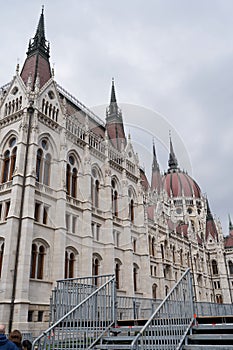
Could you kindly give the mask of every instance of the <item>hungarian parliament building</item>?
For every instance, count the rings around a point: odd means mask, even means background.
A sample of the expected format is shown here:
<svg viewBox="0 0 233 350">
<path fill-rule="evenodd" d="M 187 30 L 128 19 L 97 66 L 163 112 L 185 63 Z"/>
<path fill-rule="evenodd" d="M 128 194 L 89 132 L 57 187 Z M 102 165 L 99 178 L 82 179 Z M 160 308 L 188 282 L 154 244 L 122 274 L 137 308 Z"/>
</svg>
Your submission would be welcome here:
<svg viewBox="0 0 233 350">
<path fill-rule="evenodd" d="M 211 211 L 211 206 L 194 179 L 181 169 L 175 151 L 175 145 L 170 137 L 167 171 L 162 172 L 158 163 L 155 144 L 151 143 L 152 165 L 149 179 L 140 165 L 140 155 L 136 154 L 130 138 L 125 135 L 123 113 L 118 106 L 114 80 L 111 86 L 109 105 L 105 115 L 100 118 L 56 82 L 50 63 L 50 47 L 45 35 L 44 14 L 42 9 L 34 37 L 29 42 L 23 67 L 17 65 L 15 75 L 9 78 L 9 82 L 1 82 L 0 95 L 0 312 L 0 323 L 8 323 L 21 330 L 45 329 L 49 320 L 50 297 L 57 280 L 76 277 L 115 274 L 117 295 L 142 298 L 163 299 L 188 267 L 193 275 L 194 301 L 221 303 L 232 303 L 233 293 L 233 226 L 229 217 L 229 232 L 223 234 L 221 226 Z"/>
</svg>

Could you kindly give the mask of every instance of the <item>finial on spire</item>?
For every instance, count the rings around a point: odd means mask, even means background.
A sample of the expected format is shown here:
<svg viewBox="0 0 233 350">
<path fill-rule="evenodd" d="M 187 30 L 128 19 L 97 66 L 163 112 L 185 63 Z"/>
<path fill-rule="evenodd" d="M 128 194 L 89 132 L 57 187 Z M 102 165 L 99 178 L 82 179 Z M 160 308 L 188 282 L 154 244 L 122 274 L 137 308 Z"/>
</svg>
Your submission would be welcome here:
<svg viewBox="0 0 233 350">
<path fill-rule="evenodd" d="M 44 12 L 44 5 L 42 5 L 42 15 Z"/>
<path fill-rule="evenodd" d="M 175 154 L 173 147 L 171 136 L 171 130 L 169 130 L 170 146 L 170 151 L 168 164 L 170 169 L 177 169 L 178 165 L 178 164 Z"/>
</svg>

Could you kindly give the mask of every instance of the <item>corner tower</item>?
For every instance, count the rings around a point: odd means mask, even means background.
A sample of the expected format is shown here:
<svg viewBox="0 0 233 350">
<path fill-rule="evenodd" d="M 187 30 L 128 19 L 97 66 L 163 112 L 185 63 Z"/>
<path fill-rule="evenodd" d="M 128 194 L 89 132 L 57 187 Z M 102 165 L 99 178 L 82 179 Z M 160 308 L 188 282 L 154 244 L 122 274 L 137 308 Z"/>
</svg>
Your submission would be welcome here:
<svg viewBox="0 0 233 350">
<path fill-rule="evenodd" d="M 42 10 L 36 32 L 34 38 L 30 39 L 27 53 L 27 57 L 25 61 L 20 75 L 26 86 L 29 78 L 30 77 L 32 84 L 32 89 L 34 90 L 35 83 L 37 76 L 40 81 L 40 88 L 52 77 L 51 70 L 49 59 L 50 55 L 49 56 L 50 49 L 49 44 L 45 37 L 44 14 L 44 9 L 42 6 Z"/>
</svg>

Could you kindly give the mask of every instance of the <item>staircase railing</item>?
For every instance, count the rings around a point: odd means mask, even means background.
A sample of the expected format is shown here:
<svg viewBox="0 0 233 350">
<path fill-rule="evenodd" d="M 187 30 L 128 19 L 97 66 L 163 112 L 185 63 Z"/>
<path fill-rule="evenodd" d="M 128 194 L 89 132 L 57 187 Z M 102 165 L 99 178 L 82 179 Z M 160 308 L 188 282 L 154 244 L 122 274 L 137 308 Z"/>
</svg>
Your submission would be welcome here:
<svg viewBox="0 0 233 350">
<path fill-rule="evenodd" d="M 104 332 L 114 324 L 116 315 L 115 310 L 115 276 L 111 275 L 105 283 L 99 287 L 95 287 L 95 290 L 90 295 L 86 297 L 77 305 L 71 309 L 44 332 L 33 342 L 32 349 L 44 350 L 47 349 L 53 350 L 62 349 L 91 349 L 92 345 L 96 343 Z"/>
<path fill-rule="evenodd" d="M 194 319 L 193 295 L 190 269 L 188 269 L 169 293 L 137 335 L 131 344 L 131 349 L 134 350 L 138 349 L 143 350 L 149 349 L 158 350 L 166 349 L 167 350 L 179 349 Z"/>
</svg>

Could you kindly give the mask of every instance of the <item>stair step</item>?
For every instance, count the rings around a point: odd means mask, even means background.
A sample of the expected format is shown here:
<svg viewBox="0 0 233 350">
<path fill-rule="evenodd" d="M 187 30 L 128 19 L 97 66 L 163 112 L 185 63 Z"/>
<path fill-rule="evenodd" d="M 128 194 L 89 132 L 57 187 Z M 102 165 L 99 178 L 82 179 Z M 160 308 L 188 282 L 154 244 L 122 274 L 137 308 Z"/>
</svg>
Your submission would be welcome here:
<svg viewBox="0 0 233 350">
<path fill-rule="evenodd" d="M 207 349 L 216 350 L 232 350 L 232 345 L 205 345 L 195 344 L 191 344 L 189 345 L 184 345 L 182 349 L 185 350 L 209 350 Z"/>
<path fill-rule="evenodd" d="M 124 342 L 132 342 L 134 340 L 135 336 L 106 336 L 102 338 L 103 342 L 108 342 L 109 344 L 109 342 L 113 343 Z"/>
<path fill-rule="evenodd" d="M 204 334 L 199 333 L 197 334 L 193 334 L 188 336 L 188 339 L 197 341 L 196 340 L 200 341 L 205 340 L 232 340 L 233 342 L 233 334 L 225 334 L 227 333 L 221 334 L 208 334 L 204 333 Z"/>
</svg>

